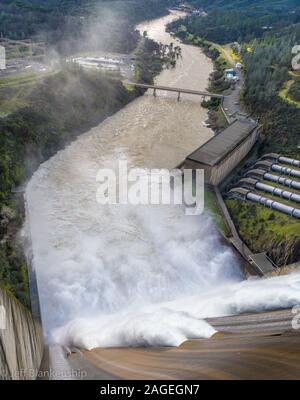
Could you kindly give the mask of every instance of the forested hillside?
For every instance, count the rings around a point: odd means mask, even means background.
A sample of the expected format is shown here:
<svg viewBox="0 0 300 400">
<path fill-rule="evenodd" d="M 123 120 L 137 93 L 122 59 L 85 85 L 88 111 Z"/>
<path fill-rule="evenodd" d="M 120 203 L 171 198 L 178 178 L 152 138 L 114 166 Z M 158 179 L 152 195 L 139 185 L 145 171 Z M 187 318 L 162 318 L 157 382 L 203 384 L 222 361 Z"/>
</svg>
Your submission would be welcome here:
<svg viewBox="0 0 300 400">
<path fill-rule="evenodd" d="M 133 27 L 139 21 L 161 15 L 166 12 L 169 5 L 173 4 L 175 0 L 51 0 L 0 0 L 0 35 L 12 39 L 23 39 L 29 37 L 44 41 L 61 52 L 80 50 L 97 45 L 100 48 L 118 51 L 129 51 L 133 49 L 135 36 Z"/>
<path fill-rule="evenodd" d="M 300 4 L 298 0 L 264 1 L 260 0 L 246 1 L 231 0 L 227 1 L 216 0 L 211 2 L 198 0 L 192 3 L 203 8 L 208 11 L 208 16 L 201 18 L 195 16 L 191 16 L 185 19 L 184 24 L 189 32 L 208 40 L 222 44 L 235 41 L 249 41 L 255 38 L 259 38 L 268 32 L 276 33 L 280 31 L 284 28 L 300 22 Z M 174 26 L 177 26 L 175 21 Z"/>
<path fill-rule="evenodd" d="M 254 41 L 250 43 L 250 52 L 248 46 L 244 46 L 243 53 L 243 58 L 245 65 L 245 80 L 244 101 L 249 110 L 260 118 L 264 125 L 263 130 L 267 138 L 263 151 L 287 152 L 291 155 L 296 155 L 298 146 L 300 141 L 300 108 L 288 101 L 288 94 L 281 93 L 288 81 L 289 82 L 291 94 L 296 101 L 299 96 L 299 81 L 300 77 L 291 67 L 291 61 L 293 56 L 291 52 L 294 45 L 300 42 L 300 26 L 299 24 L 291 29 L 285 31 L 280 35 L 268 35 L 263 39 L 259 41 Z"/>
<path fill-rule="evenodd" d="M 203 0 L 190 2 L 209 11 L 206 17 L 191 16 L 173 23 L 169 28 L 179 36 L 184 39 L 190 35 L 196 40 L 207 40 L 221 44 L 236 42 L 240 42 L 245 74 L 245 86 L 243 94 L 243 100 L 247 109 L 258 117 L 264 125 L 263 131 L 267 137 L 263 151 L 295 152 L 299 142 L 300 124 L 300 103 L 297 107 L 297 99 L 300 98 L 299 89 L 300 76 L 293 72 L 291 64 L 293 46 L 300 43 L 300 2 L 296 0 L 266 1 L 259 0 L 245 1 L 232 0 L 226 1 L 217 0 L 210 2 Z"/>
</svg>

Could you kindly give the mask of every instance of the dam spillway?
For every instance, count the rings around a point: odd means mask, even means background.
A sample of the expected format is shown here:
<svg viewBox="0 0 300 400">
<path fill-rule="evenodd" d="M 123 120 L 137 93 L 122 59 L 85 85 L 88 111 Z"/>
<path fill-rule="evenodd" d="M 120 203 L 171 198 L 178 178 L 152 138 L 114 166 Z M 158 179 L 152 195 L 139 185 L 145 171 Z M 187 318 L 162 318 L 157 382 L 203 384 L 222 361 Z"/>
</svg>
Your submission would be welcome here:
<svg viewBox="0 0 300 400">
<path fill-rule="evenodd" d="M 65 149 L 40 166 L 27 186 L 26 195 L 28 210 L 27 217 L 32 239 L 33 262 L 38 282 L 43 322 L 48 341 L 71 347 L 86 348 L 124 346 L 178 346 L 188 339 L 211 337 L 216 331 L 204 318 L 258 310 L 292 306 L 297 299 L 293 285 L 299 285 L 299 276 L 285 284 L 270 285 L 265 292 L 259 286 L 244 284 L 237 260 L 229 247 L 222 245 L 216 228 L 208 215 L 185 217 L 179 207 L 100 206 L 96 201 L 97 173 L 100 168 L 116 169 L 117 160 L 127 160 L 130 166 L 171 169 L 180 163 L 186 155 L 213 136 L 212 132 L 202 125 L 207 113 L 198 103 L 188 96 L 179 104 L 175 97 L 164 92 L 156 98 L 146 93 L 98 126 L 85 133 Z M 211 63 L 197 47 L 182 45 L 183 58 L 173 70 L 164 70 L 156 80 L 156 84 L 205 90 L 212 67 Z M 166 43 L 173 39 L 165 32 L 165 24 L 175 16 L 170 16 L 146 23 L 138 28 L 147 32 L 150 37 Z"/>
</svg>

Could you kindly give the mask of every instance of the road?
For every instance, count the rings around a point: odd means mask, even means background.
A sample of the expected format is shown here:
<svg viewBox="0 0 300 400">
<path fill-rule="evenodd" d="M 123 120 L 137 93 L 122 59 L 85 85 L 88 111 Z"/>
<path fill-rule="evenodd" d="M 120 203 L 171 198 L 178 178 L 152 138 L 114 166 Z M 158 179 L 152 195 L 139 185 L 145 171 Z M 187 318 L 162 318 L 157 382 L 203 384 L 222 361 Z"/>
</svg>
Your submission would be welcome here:
<svg viewBox="0 0 300 400">
<path fill-rule="evenodd" d="M 240 101 L 241 93 L 244 84 L 244 80 L 243 75 L 240 69 L 235 69 L 239 77 L 239 80 L 230 94 L 224 97 L 223 106 L 224 110 L 230 121 L 232 121 L 235 119 L 234 116 L 237 113 L 242 112 Z"/>
<path fill-rule="evenodd" d="M 219 331 L 211 339 L 195 340 L 189 340 L 178 348 L 107 348 L 73 353 L 67 358 L 70 368 L 86 371 L 86 379 L 166 379 L 170 380 L 181 379 L 300 379 L 300 332 L 292 329 L 291 321 L 294 316 L 289 310 L 252 314 L 213 319 L 207 320 Z"/>
<path fill-rule="evenodd" d="M 235 67 L 236 63 L 232 57 L 230 53 L 230 49 L 227 47 L 223 47 L 218 51 L 222 51 L 224 55 L 232 66 L 232 67 L 236 72 L 239 78 L 239 80 L 235 85 L 233 89 L 229 95 L 224 97 L 223 106 L 224 110 L 229 120 L 233 122 L 235 113 L 243 112 L 240 101 L 241 96 L 241 92 L 243 88 L 244 84 L 244 79 L 243 74 L 241 69 Z"/>
</svg>

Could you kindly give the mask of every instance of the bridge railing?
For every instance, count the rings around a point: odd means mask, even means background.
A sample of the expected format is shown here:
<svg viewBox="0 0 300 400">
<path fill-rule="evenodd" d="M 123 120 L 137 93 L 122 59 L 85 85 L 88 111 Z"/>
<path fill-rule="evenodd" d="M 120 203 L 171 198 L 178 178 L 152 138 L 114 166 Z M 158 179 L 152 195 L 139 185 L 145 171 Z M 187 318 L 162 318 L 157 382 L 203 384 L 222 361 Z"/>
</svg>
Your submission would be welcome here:
<svg viewBox="0 0 300 400">
<path fill-rule="evenodd" d="M 155 97 L 156 91 L 159 90 L 164 91 L 177 92 L 178 94 L 178 99 L 179 101 L 180 94 L 183 93 L 187 94 L 198 95 L 204 97 L 208 97 L 215 98 L 224 99 L 224 95 L 209 92 L 205 91 L 201 91 L 189 89 L 180 88 L 157 85 L 144 84 L 127 81 L 123 83 L 127 84 L 125 85 L 134 85 L 132 86 L 148 89 L 153 89 L 153 93 Z"/>
</svg>

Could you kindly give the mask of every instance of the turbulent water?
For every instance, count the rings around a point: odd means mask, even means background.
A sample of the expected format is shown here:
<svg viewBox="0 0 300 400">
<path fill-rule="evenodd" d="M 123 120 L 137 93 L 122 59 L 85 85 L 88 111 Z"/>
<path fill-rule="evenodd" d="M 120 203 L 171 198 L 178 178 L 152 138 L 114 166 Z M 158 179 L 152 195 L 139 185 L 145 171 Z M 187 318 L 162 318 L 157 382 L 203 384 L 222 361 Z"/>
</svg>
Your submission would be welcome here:
<svg viewBox="0 0 300 400">
<path fill-rule="evenodd" d="M 212 136 L 211 131 L 202 125 L 207 113 L 199 106 L 200 99 L 184 97 L 180 103 L 165 93 L 156 98 L 147 93 L 98 126 L 87 132 L 40 167 L 26 187 L 27 220 L 32 242 L 33 262 L 37 275 L 43 322 L 49 340 L 62 344 L 89 348 L 106 346 L 166 345 L 177 346 L 188 338 L 209 337 L 216 331 L 201 318 L 241 312 L 283 307 L 300 303 L 299 275 L 265 281 L 242 282 L 237 260 L 229 248 L 221 244 L 218 234 L 209 216 L 185 216 L 180 206 L 132 206 L 118 205 L 102 206 L 96 202 L 97 183 L 96 178 L 99 168 L 115 168 L 119 159 L 127 160 L 130 166 L 172 168 L 179 164 L 189 152 Z M 182 58 L 175 69 L 163 71 L 156 81 L 161 84 L 197 89 L 205 89 L 212 67 L 211 62 L 196 48 L 182 44 Z M 150 37 L 165 43 L 173 40 L 164 30 L 165 24 L 177 16 L 171 15 L 139 26 L 140 31 L 147 30 Z"/>
</svg>

